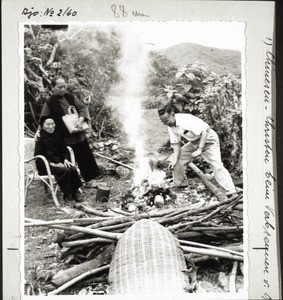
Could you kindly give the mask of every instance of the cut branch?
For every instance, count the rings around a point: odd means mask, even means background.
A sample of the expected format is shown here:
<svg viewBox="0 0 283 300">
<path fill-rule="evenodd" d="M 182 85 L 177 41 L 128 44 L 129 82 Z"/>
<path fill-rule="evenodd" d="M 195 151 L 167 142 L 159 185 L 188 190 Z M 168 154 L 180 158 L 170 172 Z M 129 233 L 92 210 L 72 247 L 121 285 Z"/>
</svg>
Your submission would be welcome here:
<svg viewBox="0 0 283 300">
<path fill-rule="evenodd" d="M 74 247 L 84 245 L 95 243 L 113 243 L 113 241 L 112 239 L 100 238 L 91 238 L 89 239 L 80 240 L 72 241 L 62 242 L 62 245 L 65 247 Z"/>
<path fill-rule="evenodd" d="M 234 261 L 232 270 L 230 274 L 229 285 L 229 292 L 236 293 L 236 278 L 238 265 L 238 261 Z"/>
<path fill-rule="evenodd" d="M 203 249 L 194 247 L 186 246 L 181 246 L 181 247 L 185 253 L 195 253 L 200 254 L 214 256 L 229 259 L 234 260 L 243 261 L 243 257 L 241 256 L 223 252 L 224 251 L 219 251 L 212 249 Z"/>
<path fill-rule="evenodd" d="M 95 209 L 82 204 L 75 204 L 74 206 L 75 208 L 80 210 L 86 213 L 93 214 L 104 217 L 116 217 L 112 214 L 104 213 L 100 211 Z"/>
<path fill-rule="evenodd" d="M 78 276 L 67 282 L 61 286 L 57 289 L 53 291 L 48 293 L 48 296 L 55 295 L 56 295 L 61 292 L 65 290 L 71 286 L 82 280 L 87 277 L 109 269 L 109 265 L 107 265 L 105 266 L 91 270 L 88 271 Z"/>
<path fill-rule="evenodd" d="M 114 164 L 119 165 L 131 170 L 134 170 L 134 168 L 130 166 L 115 160 L 111 158 L 110 158 L 98 153 L 94 154 L 99 157 L 103 158 L 114 163 Z"/>
<path fill-rule="evenodd" d="M 225 248 L 218 247 L 210 245 L 194 242 L 182 240 L 179 240 L 180 244 L 183 245 L 187 245 L 198 246 L 203 248 L 212 249 L 229 253 L 240 256 L 243 256 L 243 254 L 239 252 L 238 252 Z"/>
<path fill-rule="evenodd" d="M 97 255 L 97 257 L 93 259 L 80 264 L 74 266 L 68 269 L 59 271 L 59 272 L 52 277 L 51 282 L 57 287 L 62 285 L 66 283 L 80 275 L 84 273 L 100 267 L 102 261 L 106 263 L 110 263 L 113 253 L 114 249 L 114 245 L 109 245 L 105 247 L 104 246 L 104 251 Z"/>
<path fill-rule="evenodd" d="M 223 201 L 227 200 L 227 198 L 225 194 L 210 181 L 206 178 L 205 174 L 192 162 L 188 164 L 189 166 L 196 174 L 202 181 L 209 190 L 217 197 L 219 201 Z"/>
</svg>

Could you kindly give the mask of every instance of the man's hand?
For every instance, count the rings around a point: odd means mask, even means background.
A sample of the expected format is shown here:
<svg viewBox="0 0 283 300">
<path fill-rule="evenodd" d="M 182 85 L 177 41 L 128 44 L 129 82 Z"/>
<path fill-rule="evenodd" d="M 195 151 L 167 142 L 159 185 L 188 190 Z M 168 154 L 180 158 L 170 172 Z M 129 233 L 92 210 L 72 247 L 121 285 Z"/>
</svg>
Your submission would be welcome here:
<svg viewBox="0 0 283 300">
<path fill-rule="evenodd" d="M 198 149 L 191 154 L 192 157 L 195 158 L 202 154 L 202 149 L 198 148 L 200 149 Z"/>
<path fill-rule="evenodd" d="M 177 159 L 173 158 L 172 159 L 168 166 L 169 169 L 173 169 L 177 163 Z"/>
</svg>

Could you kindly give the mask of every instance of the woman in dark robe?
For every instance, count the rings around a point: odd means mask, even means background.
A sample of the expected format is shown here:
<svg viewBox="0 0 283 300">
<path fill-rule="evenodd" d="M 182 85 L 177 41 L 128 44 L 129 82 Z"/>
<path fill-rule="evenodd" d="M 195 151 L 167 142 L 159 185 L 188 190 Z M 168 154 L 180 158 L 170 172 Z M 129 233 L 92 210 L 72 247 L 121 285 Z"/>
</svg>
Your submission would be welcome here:
<svg viewBox="0 0 283 300">
<path fill-rule="evenodd" d="M 81 200 L 77 198 L 77 192 L 78 188 L 83 186 L 76 168 L 69 160 L 69 152 L 63 140 L 60 135 L 56 132 L 55 128 L 56 126 L 54 121 L 50 116 L 46 116 L 41 118 L 41 124 L 42 130 L 40 135 L 37 139 L 35 145 L 35 150 L 34 155 L 43 155 L 47 160 L 49 164 L 51 172 L 54 176 L 60 188 L 64 195 L 65 200 L 73 199 L 78 202 Z M 46 168 L 42 160 L 36 159 L 36 164 L 39 174 L 42 175 L 48 174 Z"/>
<path fill-rule="evenodd" d="M 58 131 L 63 138 L 66 145 L 72 147 L 82 176 L 86 183 L 86 187 L 90 187 L 93 183 L 93 179 L 97 177 L 101 174 L 87 140 L 86 135 L 82 129 L 83 127 L 83 122 L 90 120 L 88 109 L 84 105 L 84 104 L 71 94 L 66 91 L 66 81 L 61 77 L 54 77 L 52 80 L 53 94 L 44 105 L 41 114 L 41 118 L 47 116 L 51 116 L 54 118 Z M 74 106 L 78 112 L 79 116 L 78 122 L 76 126 L 77 130 L 73 133 L 69 132 L 62 119 L 62 116 L 66 115 L 70 106 Z"/>
</svg>

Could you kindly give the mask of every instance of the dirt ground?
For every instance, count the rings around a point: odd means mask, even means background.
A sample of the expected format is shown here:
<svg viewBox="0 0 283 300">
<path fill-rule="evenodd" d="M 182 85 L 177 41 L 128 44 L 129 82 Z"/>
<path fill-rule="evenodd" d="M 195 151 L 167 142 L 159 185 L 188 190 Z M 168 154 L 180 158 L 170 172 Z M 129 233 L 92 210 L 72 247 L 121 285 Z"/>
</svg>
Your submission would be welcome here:
<svg viewBox="0 0 283 300">
<path fill-rule="evenodd" d="M 71 266 L 61 261 L 58 256 L 59 250 L 58 245 L 52 242 L 54 235 L 54 229 L 38 226 L 36 227 L 26 227 L 24 233 L 24 240 L 25 250 L 24 254 L 25 276 L 25 294 L 40 294 L 48 291 L 50 286 L 46 285 L 46 280 L 60 270 L 67 268 Z M 59 208 L 55 206 L 50 193 L 46 191 L 42 183 L 38 182 L 34 182 L 29 189 L 25 204 L 25 209 L 24 213 L 26 218 L 30 218 L 44 220 L 69 219 L 83 217 L 87 217 L 84 213 L 74 208 L 72 203 L 63 203 L 62 194 L 59 190 L 58 195 L 59 202 L 62 204 Z M 149 110 L 144 114 L 142 132 L 145 138 L 145 146 L 149 157 L 162 157 L 156 151 L 168 139 L 166 127 L 161 124 L 158 118 L 156 110 Z M 97 182 L 106 182 L 111 188 L 109 206 L 116 207 L 120 207 L 120 199 L 131 186 L 131 171 L 119 166 L 116 170 L 120 176 L 120 178 L 107 175 L 100 178 Z M 196 178 L 191 180 L 190 188 L 183 193 L 179 193 L 176 202 L 172 205 L 177 207 L 189 205 L 198 201 L 202 198 L 211 197 L 207 193 L 203 184 Z M 226 272 L 231 271 L 231 263 L 226 263 L 219 266 L 209 266 L 210 270 L 211 282 L 203 281 L 207 285 L 212 284 L 210 286 L 202 288 L 207 291 L 224 291 L 223 284 L 219 278 L 219 272 Z M 89 283 L 82 282 L 66 290 L 61 294 L 73 294 L 77 295 L 92 294 L 106 294 L 107 282 L 102 282 L 95 286 L 90 287 Z M 95 208 L 96 189 L 82 188 L 83 194 L 84 204 Z M 97 157 L 98 164 L 107 170 L 110 166 L 107 161 Z M 199 272 L 200 279 L 205 275 L 201 272 Z M 242 286 L 242 277 L 237 285 Z"/>
</svg>

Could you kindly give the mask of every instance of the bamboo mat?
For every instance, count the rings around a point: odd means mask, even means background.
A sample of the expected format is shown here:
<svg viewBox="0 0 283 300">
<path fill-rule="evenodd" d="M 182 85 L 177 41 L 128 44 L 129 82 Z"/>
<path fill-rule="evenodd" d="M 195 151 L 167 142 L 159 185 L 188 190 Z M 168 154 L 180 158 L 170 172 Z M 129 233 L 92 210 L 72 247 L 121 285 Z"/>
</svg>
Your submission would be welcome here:
<svg viewBox="0 0 283 300">
<path fill-rule="evenodd" d="M 185 293 L 186 289 L 189 285 L 189 280 L 186 274 L 182 271 L 186 269 L 185 258 L 177 240 L 170 231 L 156 222 L 146 219 L 142 219 L 136 223 L 126 231 L 120 239 L 117 245 L 110 265 L 109 278 L 110 285 L 109 290 L 110 294 L 129 294 L 181 293 Z"/>
</svg>

